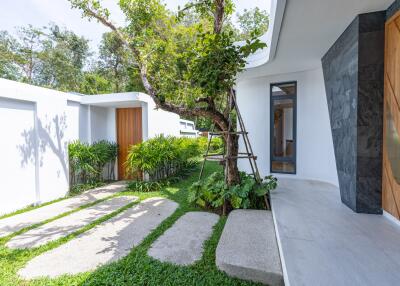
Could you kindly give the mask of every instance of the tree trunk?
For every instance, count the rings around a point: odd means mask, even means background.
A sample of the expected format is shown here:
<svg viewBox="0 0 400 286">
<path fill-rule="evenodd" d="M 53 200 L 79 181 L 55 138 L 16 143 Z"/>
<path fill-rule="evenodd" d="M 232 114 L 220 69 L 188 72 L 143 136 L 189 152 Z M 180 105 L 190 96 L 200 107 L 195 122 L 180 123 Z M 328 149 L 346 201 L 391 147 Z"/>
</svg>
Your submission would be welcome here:
<svg viewBox="0 0 400 286">
<path fill-rule="evenodd" d="M 227 173 L 226 179 L 227 177 L 227 182 L 226 182 L 228 186 L 232 186 L 236 185 L 240 183 L 240 179 L 239 172 L 237 164 L 238 159 L 237 159 L 239 151 L 239 136 L 235 134 L 231 134 L 226 136 L 226 153 L 227 159 L 226 164 L 226 168 L 225 172 Z"/>
</svg>

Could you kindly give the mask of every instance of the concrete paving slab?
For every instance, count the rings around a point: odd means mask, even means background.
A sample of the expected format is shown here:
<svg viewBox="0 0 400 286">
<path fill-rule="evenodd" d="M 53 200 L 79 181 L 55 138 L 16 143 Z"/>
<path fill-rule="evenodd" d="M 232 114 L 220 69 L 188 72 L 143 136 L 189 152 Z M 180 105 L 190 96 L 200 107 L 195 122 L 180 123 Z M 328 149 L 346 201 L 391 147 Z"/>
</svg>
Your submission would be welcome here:
<svg viewBox="0 0 400 286">
<path fill-rule="evenodd" d="M 150 256 L 163 262 L 167 262 L 179 265 L 190 265 L 201 259 L 203 251 L 203 244 L 211 235 L 213 231 L 213 226 L 219 221 L 219 216 L 215 214 L 204 212 L 188 212 L 176 221 L 176 223 L 154 242 L 148 252 Z"/>
<path fill-rule="evenodd" d="M 74 232 L 96 220 L 115 211 L 124 206 L 137 200 L 137 197 L 127 196 L 121 196 L 103 202 L 61 218 L 12 238 L 6 245 L 8 247 L 14 249 L 32 248 L 37 247 L 66 236 Z"/>
<path fill-rule="evenodd" d="M 284 285 L 281 263 L 275 233 L 273 220 L 271 212 L 258 210 L 236 210 L 230 213 L 216 250 L 216 261 L 217 267 L 231 276 L 256 282 L 260 282 L 272 286 Z"/>
<path fill-rule="evenodd" d="M 26 212 L 3 219 L 0 220 L 0 238 L 9 235 L 22 229 L 44 221 L 73 210 L 86 204 L 92 203 L 100 199 L 103 199 L 116 193 L 124 190 L 127 184 L 123 182 L 118 182 L 106 186 L 87 191 L 80 195 L 48 205 Z"/>
<path fill-rule="evenodd" d="M 386 286 L 399 285 L 400 277 L 400 228 L 398 223 L 394 223 L 383 215 L 363 214 L 357 214 L 341 202 L 340 192 L 339 188 L 328 183 L 318 181 L 284 178 L 279 178 L 279 184 L 277 189 L 271 193 L 271 204 L 273 210 L 278 240 L 280 244 L 281 256 L 285 272 L 285 281 L 287 285 L 296 286 L 337 286 Z"/>
<path fill-rule="evenodd" d="M 161 198 L 150 198 L 127 210 L 113 218 L 80 235 L 76 238 L 56 248 L 34 258 L 24 268 L 19 271 L 20 276 L 26 279 L 30 279 L 40 277 L 55 277 L 66 274 L 75 274 L 90 271 L 95 269 L 101 265 L 115 261 L 125 256 L 147 236 L 177 209 L 178 204 L 167 199 Z"/>
</svg>

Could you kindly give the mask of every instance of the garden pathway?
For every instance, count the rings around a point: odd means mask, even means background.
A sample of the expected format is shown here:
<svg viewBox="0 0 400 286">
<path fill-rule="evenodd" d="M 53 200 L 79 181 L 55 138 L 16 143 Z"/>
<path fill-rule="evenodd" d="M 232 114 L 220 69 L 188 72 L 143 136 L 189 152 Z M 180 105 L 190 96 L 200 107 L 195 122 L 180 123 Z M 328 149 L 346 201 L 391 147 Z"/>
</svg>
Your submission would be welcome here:
<svg viewBox="0 0 400 286">
<path fill-rule="evenodd" d="M 90 230 L 80 235 L 76 238 L 59 247 L 44 253 L 32 259 L 19 273 L 23 278 L 28 279 L 45 276 L 50 277 L 54 277 L 65 274 L 75 274 L 92 270 L 99 266 L 119 259 L 127 255 L 131 249 L 141 243 L 143 239 L 176 210 L 179 205 L 175 202 L 162 198 L 151 198 L 143 201 L 134 207 L 127 210 L 109 220 L 102 223 Z"/>
<path fill-rule="evenodd" d="M 29 211 L 6 218 L 0 220 L 0 237 L 4 237 L 29 226 L 39 223 L 75 209 L 87 204 L 92 203 L 100 199 L 103 199 L 125 189 L 126 185 L 124 182 L 118 182 L 106 186 L 90 190 L 80 195 L 54 203 Z"/>
<path fill-rule="evenodd" d="M 270 211 L 256 210 L 236 210 L 231 212 L 228 218 L 216 250 L 216 263 L 218 268 L 224 271 L 230 276 L 262 283 L 272 286 L 283 286 L 284 284 L 281 264 L 272 215 Z"/>
<path fill-rule="evenodd" d="M 203 251 L 203 244 L 211 235 L 213 231 L 213 226 L 219 221 L 219 216 L 215 214 L 204 212 L 189 212 L 182 216 L 176 223 L 154 242 L 148 253 L 150 256 L 163 262 L 168 262 L 179 265 L 189 265 L 201 259 Z"/>
<path fill-rule="evenodd" d="M 128 204 L 138 199 L 137 197 L 127 196 L 122 196 L 107 200 L 88 208 L 79 211 L 51 222 L 12 238 L 6 245 L 8 247 L 13 249 L 18 248 L 20 249 L 37 247 L 66 236 L 74 232 L 100 218 L 111 213 Z"/>
</svg>

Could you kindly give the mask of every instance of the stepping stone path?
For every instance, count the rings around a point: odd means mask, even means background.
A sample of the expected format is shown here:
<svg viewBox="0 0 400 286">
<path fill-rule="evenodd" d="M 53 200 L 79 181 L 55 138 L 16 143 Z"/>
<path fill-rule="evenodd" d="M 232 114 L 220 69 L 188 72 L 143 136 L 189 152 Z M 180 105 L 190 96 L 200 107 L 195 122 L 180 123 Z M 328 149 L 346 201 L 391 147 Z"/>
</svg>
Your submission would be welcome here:
<svg viewBox="0 0 400 286">
<path fill-rule="evenodd" d="M 230 213 L 216 250 L 216 261 L 217 267 L 231 276 L 256 282 L 260 282 L 272 286 L 284 286 L 281 264 L 272 215 L 270 211 L 248 210 L 236 210 Z"/>
<path fill-rule="evenodd" d="M 12 238 L 6 245 L 8 247 L 13 249 L 18 248 L 30 248 L 37 247 L 66 236 L 78 230 L 88 224 L 104 216 L 109 214 L 130 203 L 138 199 L 137 197 L 127 196 L 113 198 L 108 200 L 56 220 Z"/>
<path fill-rule="evenodd" d="M 178 204 L 167 199 L 161 198 L 151 198 L 143 201 L 134 207 L 127 210 L 109 220 L 102 223 L 74 239 L 59 247 L 44 253 L 32 259 L 24 268 L 19 271 L 20 276 L 26 279 L 30 279 L 40 277 L 56 277 L 65 274 L 75 274 L 96 269 L 98 266 L 115 261 L 127 255 L 131 249 L 141 243 L 145 237 L 153 231 L 158 225 L 177 210 Z"/>
<path fill-rule="evenodd" d="M 3 219 L 0 219 L 0 237 L 4 237 L 29 226 L 39 223 L 75 209 L 87 204 L 92 203 L 100 199 L 103 199 L 125 189 L 126 184 L 122 182 L 117 182 L 109 185 L 91 190 L 77 196 L 48 205 L 26 212 Z"/>
<path fill-rule="evenodd" d="M 148 252 L 148 255 L 163 262 L 167 262 L 179 265 L 190 265 L 199 260 L 200 260 L 203 252 L 203 244 L 211 235 L 213 231 L 213 226 L 219 221 L 219 216 L 215 214 L 204 212 L 189 212 L 178 219 L 176 223 L 154 242 Z"/>
</svg>

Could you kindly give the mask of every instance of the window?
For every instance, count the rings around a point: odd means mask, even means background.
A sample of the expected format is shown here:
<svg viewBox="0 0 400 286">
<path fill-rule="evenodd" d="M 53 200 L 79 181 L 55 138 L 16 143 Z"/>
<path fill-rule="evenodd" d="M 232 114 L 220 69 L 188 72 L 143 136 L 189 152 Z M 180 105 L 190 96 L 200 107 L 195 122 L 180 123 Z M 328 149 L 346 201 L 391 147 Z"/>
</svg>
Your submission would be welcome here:
<svg viewBox="0 0 400 286">
<path fill-rule="evenodd" d="M 289 82 L 287 83 L 283 83 L 271 84 L 271 99 L 270 112 L 271 116 L 270 137 L 271 142 L 270 143 L 271 173 L 281 173 L 296 174 L 296 106 L 297 86 L 297 82 Z"/>
</svg>

